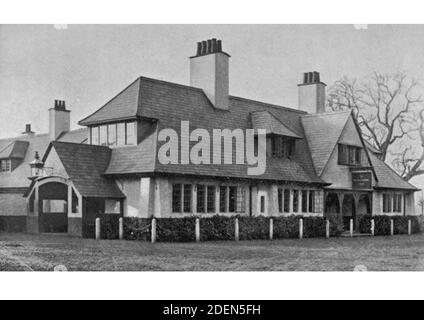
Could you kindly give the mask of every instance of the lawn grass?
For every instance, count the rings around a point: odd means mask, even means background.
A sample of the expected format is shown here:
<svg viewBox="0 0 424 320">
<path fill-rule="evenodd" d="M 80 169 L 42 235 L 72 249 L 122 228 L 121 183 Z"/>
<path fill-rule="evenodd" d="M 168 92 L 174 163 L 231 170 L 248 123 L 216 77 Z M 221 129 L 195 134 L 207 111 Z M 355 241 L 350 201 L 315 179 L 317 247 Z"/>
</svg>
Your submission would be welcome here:
<svg viewBox="0 0 424 320">
<path fill-rule="evenodd" d="M 36 235 L 0 233 L 0 271 L 52 271 L 55 265 L 63 264 L 71 271 L 352 271 L 355 265 L 366 265 L 369 271 L 424 271 L 424 235 L 381 237 L 314 239 L 263 241 L 240 241 L 189 243 L 151 243 L 132 241 L 116 241 L 108 240 L 98 241 L 78 238 L 62 235 Z"/>
</svg>

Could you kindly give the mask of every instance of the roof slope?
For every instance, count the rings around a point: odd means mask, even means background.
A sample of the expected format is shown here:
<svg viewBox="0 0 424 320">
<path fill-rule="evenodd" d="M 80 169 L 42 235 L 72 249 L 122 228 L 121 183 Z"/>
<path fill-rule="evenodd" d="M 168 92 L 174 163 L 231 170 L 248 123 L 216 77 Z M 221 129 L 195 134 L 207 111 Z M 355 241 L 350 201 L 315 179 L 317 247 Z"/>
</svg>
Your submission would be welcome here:
<svg viewBox="0 0 424 320">
<path fill-rule="evenodd" d="M 308 143 L 310 152 L 317 174 L 321 175 L 342 132 L 350 116 L 350 111 L 342 111 L 344 112 L 339 112 L 302 116 L 301 118 L 305 133 Z"/>
<path fill-rule="evenodd" d="M 80 122 L 82 125 L 95 121 L 107 121 L 118 116 L 128 118 L 137 116 L 148 119 L 158 119 L 157 126 L 157 131 L 170 128 L 175 130 L 180 137 L 181 121 L 190 121 L 190 131 L 201 127 L 211 133 L 213 129 L 252 129 L 252 112 L 268 112 L 270 118 L 276 118 L 273 123 L 294 135 L 303 138 L 303 129 L 299 117 L 307 113 L 301 111 L 282 107 L 242 98 L 230 96 L 230 107 L 228 111 L 215 109 L 211 104 L 202 90 L 197 88 L 148 78 L 141 77 L 121 93 L 129 103 L 124 106 L 119 101 L 124 100 L 117 96 L 96 113 Z M 316 175 L 309 157 L 304 155 L 307 151 L 306 139 L 298 139 L 296 149 L 300 150 L 292 160 L 280 160 L 276 161 L 269 159 L 266 172 L 263 176 L 247 176 L 248 165 L 163 165 L 156 158 L 151 156 L 148 152 L 155 152 L 156 136 L 151 135 L 144 141 L 142 148 L 132 147 L 113 150 L 111 163 L 106 173 L 124 173 L 146 172 L 153 169 L 149 172 L 160 172 L 180 174 L 189 174 L 230 177 L 249 178 L 322 183 L 324 182 Z M 108 109 L 111 114 L 106 117 L 105 113 Z M 139 92 L 134 91 L 138 86 Z M 135 163 L 142 161 L 142 165 Z"/>
<path fill-rule="evenodd" d="M 17 140 L 12 142 L 7 146 L 1 150 L 0 151 L 0 159 L 8 158 L 12 159 L 24 159 L 25 157 L 26 152 L 28 148 L 29 142 L 27 141 L 23 141 Z"/>
<path fill-rule="evenodd" d="M 404 189 L 411 190 L 417 190 L 419 189 L 402 179 L 398 174 L 383 161 L 379 159 L 376 155 L 371 152 L 370 154 L 370 158 L 378 179 L 377 185 L 374 187 L 379 188 Z"/>
<path fill-rule="evenodd" d="M 108 102 L 102 107 L 92 114 L 79 122 L 80 125 L 88 125 L 94 123 L 105 121 L 115 120 L 120 119 L 126 119 L 135 117 L 137 114 L 139 98 L 141 78 L 139 78 L 118 94 Z"/>
<path fill-rule="evenodd" d="M 30 175 L 30 170 L 29 163 L 34 160 L 34 155 L 36 151 L 41 155 L 44 154 L 48 147 L 50 142 L 50 138 L 49 134 L 35 134 L 31 135 L 26 135 L 0 140 L 0 150 L 2 150 L 16 141 L 28 142 L 28 147 L 25 153 L 22 163 L 11 172 L 6 172 L 0 173 L 0 188 L 25 188 L 29 186 L 30 182 L 28 178 Z M 59 141 L 68 141 L 78 143 L 82 143 L 87 140 L 88 135 L 88 131 L 87 127 L 82 129 L 74 130 L 64 134 L 59 137 Z"/>
<path fill-rule="evenodd" d="M 86 144 L 58 142 L 52 142 L 52 145 L 56 151 L 69 177 L 79 192 L 86 197 L 100 197 L 123 198 L 124 196 L 114 181 L 106 178 L 103 175 L 109 163 L 111 154 L 111 149 L 107 147 L 90 145 Z"/>
<path fill-rule="evenodd" d="M 296 138 L 302 138 L 293 132 L 277 119 L 268 111 L 258 111 L 252 113 L 252 125 L 253 129 L 266 129 L 267 134 L 273 134 L 286 136 Z"/>
</svg>

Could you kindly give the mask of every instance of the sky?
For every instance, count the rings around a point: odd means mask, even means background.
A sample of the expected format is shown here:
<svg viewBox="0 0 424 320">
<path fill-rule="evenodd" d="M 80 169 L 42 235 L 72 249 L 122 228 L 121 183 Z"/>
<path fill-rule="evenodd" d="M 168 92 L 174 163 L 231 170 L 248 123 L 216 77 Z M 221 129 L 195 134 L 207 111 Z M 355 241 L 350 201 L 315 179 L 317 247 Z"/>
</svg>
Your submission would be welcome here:
<svg viewBox="0 0 424 320">
<path fill-rule="evenodd" d="M 43 133 L 48 131 L 48 110 L 56 99 L 64 100 L 71 111 L 72 128 L 77 128 L 77 122 L 95 111 L 140 75 L 189 85 L 189 57 L 195 54 L 197 41 L 213 38 L 223 39 L 223 50 L 230 54 L 230 94 L 296 108 L 297 108 L 297 84 L 301 82 L 303 72 L 316 71 L 321 72 L 321 80 L 330 85 L 343 76 L 362 78 L 376 71 L 387 73 L 404 71 L 421 82 L 424 78 L 424 25 L 0 25 L 0 138 L 20 135 L 27 123 L 31 123 L 34 132 Z M 424 187 L 424 177 L 412 182 Z"/>
</svg>

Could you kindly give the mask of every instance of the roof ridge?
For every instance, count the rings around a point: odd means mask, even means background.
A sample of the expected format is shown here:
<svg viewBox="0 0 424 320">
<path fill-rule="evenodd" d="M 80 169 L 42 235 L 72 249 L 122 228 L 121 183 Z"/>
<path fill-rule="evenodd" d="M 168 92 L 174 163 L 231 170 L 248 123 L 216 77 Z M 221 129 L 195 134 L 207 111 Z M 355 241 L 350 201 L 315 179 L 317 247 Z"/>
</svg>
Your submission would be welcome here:
<svg viewBox="0 0 424 320">
<path fill-rule="evenodd" d="M 268 107 L 276 109 L 290 111 L 307 115 L 307 112 L 302 110 L 292 108 L 284 106 L 274 104 L 265 102 L 263 101 L 255 100 L 247 98 L 235 96 L 230 95 L 229 97 L 232 99 L 249 101 L 252 102 L 256 103 L 261 104 L 266 107 Z M 259 112 L 263 110 L 258 110 L 254 112 Z"/>
<path fill-rule="evenodd" d="M 335 111 L 322 113 L 310 114 L 306 114 L 302 116 L 302 118 L 315 117 L 320 117 L 324 116 L 337 115 L 347 113 L 345 114 L 349 114 L 352 112 L 349 110 L 345 110 L 341 111 Z"/>
<path fill-rule="evenodd" d="M 80 146 L 85 147 L 90 147 L 101 148 L 110 150 L 112 149 L 106 146 L 96 145 L 80 143 L 75 142 L 57 141 L 53 141 L 50 143 L 54 145 L 57 144 L 68 144 Z"/>
<path fill-rule="evenodd" d="M 186 85 L 180 83 L 172 82 L 164 80 L 153 78 L 142 76 L 141 76 L 137 79 L 143 80 L 155 82 L 172 85 L 178 87 L 195 90 L 195 91 L 199 91 L 203 92 L 203 89 L 194 86 Z"/>
</svg>

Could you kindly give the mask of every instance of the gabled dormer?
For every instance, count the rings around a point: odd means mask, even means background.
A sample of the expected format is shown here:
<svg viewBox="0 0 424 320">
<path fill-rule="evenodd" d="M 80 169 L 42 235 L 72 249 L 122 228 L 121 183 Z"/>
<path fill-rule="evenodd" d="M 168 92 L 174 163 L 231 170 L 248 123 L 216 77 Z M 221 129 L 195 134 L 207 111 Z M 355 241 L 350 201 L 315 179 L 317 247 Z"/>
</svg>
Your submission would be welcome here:
<svg viewBox="0 0 424 320">
<path fill-rule="evenodd" d="M 303 138 L 285 125 L 272 114 L 267 111 L 258 111 L 251 114 L 252 128 L 256 130 L 261 129 L 266 129 L 267 137 L 267 144 L 268 156 L 275 158 L 292 158 L 295 154 L 296 144 L 296 140 Z"/>
<path fill-rule="evenodd" d="M 17 140 L 12 142 L 2 150 L 0 150 L 0 173 L 12 172 L 14 170 L 25 160 L 25 156 L 30 142 Z"/>
</svg>

